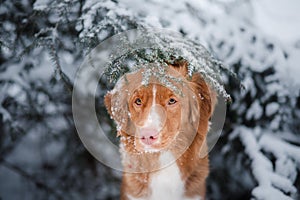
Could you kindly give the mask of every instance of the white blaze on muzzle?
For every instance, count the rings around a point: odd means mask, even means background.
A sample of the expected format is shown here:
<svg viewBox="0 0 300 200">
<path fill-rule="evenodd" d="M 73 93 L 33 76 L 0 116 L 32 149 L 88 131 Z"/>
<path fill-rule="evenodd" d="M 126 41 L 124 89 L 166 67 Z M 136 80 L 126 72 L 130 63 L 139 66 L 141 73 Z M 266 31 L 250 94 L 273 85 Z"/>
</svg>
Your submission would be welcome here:
<svg viewBox="0 0 300 200">
<path fill-rule="evenodd" d="M 158 137 L 159 137 L 159 133 L 162 129 L 166 119 L 166 114 L 164 109 L 161 105 L 157 104 L 156 103 L 156 95 L 157 91 L 155 85 L 153 87 L 153 99 L 151 107 L 147 118 L 144 124 L 144 125 L 139 128 L 139 136 L 144 144 L 150 145 L 157 141 Z"/>
</svg>

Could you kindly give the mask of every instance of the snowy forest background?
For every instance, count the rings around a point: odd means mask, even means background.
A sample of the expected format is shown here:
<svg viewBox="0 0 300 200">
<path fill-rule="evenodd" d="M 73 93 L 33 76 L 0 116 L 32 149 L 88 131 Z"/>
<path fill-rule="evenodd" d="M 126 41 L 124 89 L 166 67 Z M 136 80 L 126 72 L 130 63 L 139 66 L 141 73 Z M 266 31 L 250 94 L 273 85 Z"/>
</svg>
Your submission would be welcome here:
<svg viewBox="0 0 300 200">
<path fill-rule="evenodd" d="M 233 103 L 227 108 L 227 116 L 223 132 L 218 142 L 210 154 L 211 166 L 211 173 L 207 183 L 208 191 L 208 199 L 300 199 L 300 65 L 300 34 L 299 19 L 300 2 L 296 0 L 226 0 L 204 0 L 166 1 L 150 0 L 145 1 L 123 0 L 82 1 L 58 0 L 26 0 L 18 1 L 0 0 L 0 199 L 119 199 L 120 173 L 103 165 L 91 156 L 84 147 L 77 135 L 72 116 L 71 104 L 72 84 L 76 70 L 89 50 L 107 38 L 117 33 L 144 25 L 170 29 L 181 33 L 185 37 L 200 42 L 218 58 L 230 66 L 232 70 L 239 74 L 246 88 L 243 92 L 230 78 L 225 80 L 227 89 L 233 98 Z M 106 116 L 101 116 L 101 120 L 111 125 Z M 103 110 L 105 106 L 99 102 L 98 109 Z"/>
</svg>

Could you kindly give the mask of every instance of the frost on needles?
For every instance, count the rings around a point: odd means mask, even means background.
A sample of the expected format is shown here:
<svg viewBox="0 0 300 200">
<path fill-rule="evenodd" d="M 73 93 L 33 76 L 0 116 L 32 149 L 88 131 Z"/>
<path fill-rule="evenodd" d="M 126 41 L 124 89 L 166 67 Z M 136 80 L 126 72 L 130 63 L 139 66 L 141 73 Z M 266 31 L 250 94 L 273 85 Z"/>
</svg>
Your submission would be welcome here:
<svg viewBox="0 0 300 200">
<path fill-rule="evenodd" d="M 221 78 L 223 72 L 239 81 L 234 73 L 227 68 L 223 63 L 213 57 L 202 45 L 182 37 L 179 33 L 157 29 L 142 27 L 136 30 L 132 30 L 118 36 L 120 42 L 115 48 L 110 56 L 110 60 L 111 60 L 105 68 L 104 74 L 110 82 L 115 83 L 123 74 L 130 72 L 134 72 L 144 68 L 145 70 L 143 74 L 143 85 L 147 85 L 151 76 L 155 77 L 162 84 L 180 94 L 180 92 L 172 83 L 172 81 L 181 81 L 164 73 L 168 65 L 173 65 L 182 62 L 188 62 L 188 78 L 191 78 L 194 73 L 200 73 L 203 77 L 219 95 L 221 95 L 229 104 L 231 101 L 231 97 L 224 88 Z M 152 70 L 150 69 L 157 66 L 158 70 Z"/>
</svg>

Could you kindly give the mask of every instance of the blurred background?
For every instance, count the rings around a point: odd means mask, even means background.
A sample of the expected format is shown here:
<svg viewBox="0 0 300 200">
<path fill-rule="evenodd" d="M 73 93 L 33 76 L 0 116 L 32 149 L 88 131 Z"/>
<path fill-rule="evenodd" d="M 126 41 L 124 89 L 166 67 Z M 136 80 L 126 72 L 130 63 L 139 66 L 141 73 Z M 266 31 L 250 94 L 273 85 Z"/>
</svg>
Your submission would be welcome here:
<svg viewBox="0 0 300 200">
<path fill-rule="evenodd" d="M 0 0 L 0 7 L 0 199 L 6 200 L 15 199 L 118 199 L 121 174 L 103 165 L 89 154 L 79 139 L 74 124 L 71 107 L 72 85 L 76 71 L 87 53 L 102 41 L 117 33 L 144 25 L 168 29 L 179 32 L 185 37 L 203 44 L 214 56 L 230 66 L 240 77 L 246 89 L 242 91 L 229 76 L 224 78 L 226 88 L 233 98 L 233 103 L 228 107 L 225 125 L 220 139 L 210 154 L 211 173 L 207 183 L 207 199 L 264 199 L 269 200 L 300 199 L 300 65 L 300 2 L 296 0 L 190 0 L 172 1 L 146 0 L 142 1 L 128 0 L 88 0 L 84 1 L 56 0 L 26 0 L 18 1 Z M 109 126 L 108 130 L 114 138 L 115 127 L 106 114 L 98 119 Z M 105 110 L 104 105 L 100 102 L 97 106 L 97 110 Z"/>
</svg>

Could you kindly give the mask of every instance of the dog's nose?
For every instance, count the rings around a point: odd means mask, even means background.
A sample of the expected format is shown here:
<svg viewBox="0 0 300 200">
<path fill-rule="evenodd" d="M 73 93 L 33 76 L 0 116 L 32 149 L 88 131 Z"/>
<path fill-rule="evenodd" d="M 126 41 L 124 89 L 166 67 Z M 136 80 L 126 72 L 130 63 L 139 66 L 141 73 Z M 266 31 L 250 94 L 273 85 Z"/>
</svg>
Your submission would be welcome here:
<svg viewBox="0 0 300 200">
<path fill-rule="evenodd" d="M 158 138 L 159 132 L 156 130 L 154 129 L 150 129 L 144 128 L 140 130 L 140 138 L 143 143 L 147 145 L 152 145 Z"/>
</svg>

